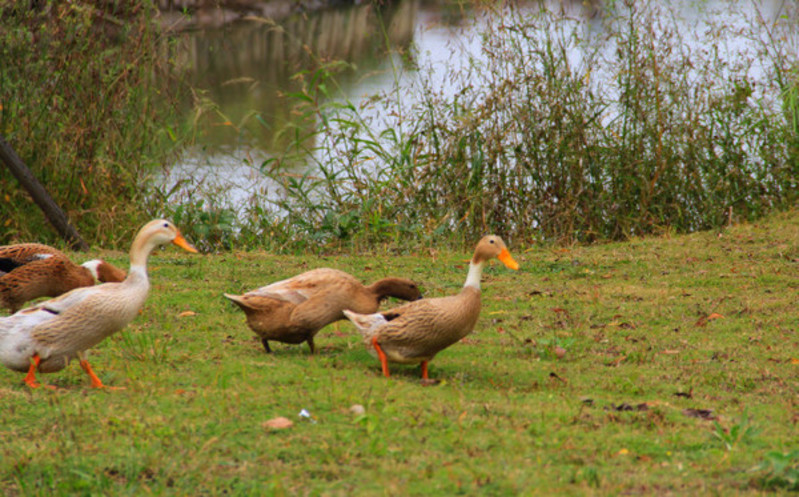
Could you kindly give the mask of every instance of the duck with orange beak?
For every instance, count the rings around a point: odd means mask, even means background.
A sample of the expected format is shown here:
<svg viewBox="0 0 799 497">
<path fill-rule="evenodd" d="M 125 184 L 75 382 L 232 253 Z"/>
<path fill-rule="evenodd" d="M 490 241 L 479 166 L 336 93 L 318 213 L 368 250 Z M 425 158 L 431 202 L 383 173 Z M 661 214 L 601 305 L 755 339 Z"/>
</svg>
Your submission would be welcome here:
<svg viewBox="0 0 799 497">
<path fill-rule="evenodd" d="M 387 311 L 371 314 L 359 314 L 345 309 L 344 314 L 353 322 L 362 335 L 368 350 L 380 360 L 384 376 L 389 377 L 388 362 L 421 364 L 422 378 L 428 380 L 428 363 L 439 352 L 464 338 L 474 329 L 481 309 L 481 292 L 480 285 L 483 268 L 490 259 L 497 258 L 507 267 L 514 270 L 519 268 L 502 239 L 494 234 L 482 238 L 477 245 L 470 263 L 467 279 L 461 292 L 453 296 L 418 300 Z"/>
<path fill-rule="evenodd" d="M 97 286 L 79 288 L 30 308 L 21 310 L 10 316 L 0 319 L 0 362 L 12 370 L 28 373 L 24 380 L 31 388 L 39 387 L 34 372 L 54 372 L 63 369 L 71 359 L 78 357 L 81 366 L 90 378 L 92 387 L 101 388 L 105 386 L 92 370 L 86 358 L 86 351 L 125 326 L 137 316 L 150 290 L 146 266 L 150 253 L 157 247 L 170 242 L 190 252 L 198 252 L 185 239 L 171 222 L 160 219 L 149 222 L 140 229 L 133 242 L 130 252 L 130 268 L 125 279 L 118 283 L 107 283 Z"/>
</svg>

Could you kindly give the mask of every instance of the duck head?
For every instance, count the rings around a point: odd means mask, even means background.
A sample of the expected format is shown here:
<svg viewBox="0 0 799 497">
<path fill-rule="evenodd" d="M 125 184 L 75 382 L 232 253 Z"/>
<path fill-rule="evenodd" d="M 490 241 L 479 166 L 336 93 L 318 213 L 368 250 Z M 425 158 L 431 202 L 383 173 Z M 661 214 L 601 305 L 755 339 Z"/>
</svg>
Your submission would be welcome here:
<svg viewBox="0 0 799 497">
<path fill-rule="evenodd" d="M 510 269 L 515 270 L 519 270 L 519 265 L 513 258 L 502 239 L 498 236 L 494 235 L 487 235 L 480 240 L 477 245 L 471 263 L 474 265 L 479 265 L 484 263 L 493 258 L 499 259 L 504 265 Z"/>
<path fill-rule="evenodd" d="M 378 300 L 382 301 L 389 297 L 397 298 L 408 301 L 414 301 L 422 298 L 422 294 L 415 282 L 405 278 L 398 278 L 390 277 L 379 280 L 371 286 L 372 291 L 378 296 Z"/>
</svg>

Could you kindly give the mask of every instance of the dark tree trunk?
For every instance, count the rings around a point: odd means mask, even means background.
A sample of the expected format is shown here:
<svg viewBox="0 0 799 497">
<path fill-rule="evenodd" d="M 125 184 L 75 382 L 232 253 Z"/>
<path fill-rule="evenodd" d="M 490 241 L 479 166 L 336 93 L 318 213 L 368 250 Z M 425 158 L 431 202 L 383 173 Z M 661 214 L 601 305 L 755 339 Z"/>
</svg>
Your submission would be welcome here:
<svg viewBox="0 0 799 497">
<path fill-rule="evenodd" d="M 75 250 L 88 250 L 88 245 L 81 237 L 77 231 L 70 223 L 65 213 L 55 202 L 44 187 L 36 178 L 10 145 L 6 141 L 4 137 L 0 134 L 0 159 L 28 192 L 44 213 L 49 222 L 53 225 L 58 232 L 70 245 Z"/>
</svg>

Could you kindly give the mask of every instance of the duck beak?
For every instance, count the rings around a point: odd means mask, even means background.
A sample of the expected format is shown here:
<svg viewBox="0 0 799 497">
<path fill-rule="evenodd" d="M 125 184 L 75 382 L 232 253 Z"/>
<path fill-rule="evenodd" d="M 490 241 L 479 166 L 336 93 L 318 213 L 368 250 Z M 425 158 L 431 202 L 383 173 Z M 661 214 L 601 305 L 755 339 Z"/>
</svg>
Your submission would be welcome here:
<svg viewBox="0 0 799 497">
<path fill-rule="evenodd" d="M 498 256 L 498 258 L 504 265 L 510 269 L 515 270 L 519 270 L 519 265 L 513 258 L 509 251 L 504 247 Z"/>
<path fill-rule="evenodd" d="M 178 246 L 191 253 L 198 253 L 197 249 L 187 242 L 185 238 L 179 233 L 178 233 L 176 237 L 172 240 L 172 243 Z"/>
</svg>

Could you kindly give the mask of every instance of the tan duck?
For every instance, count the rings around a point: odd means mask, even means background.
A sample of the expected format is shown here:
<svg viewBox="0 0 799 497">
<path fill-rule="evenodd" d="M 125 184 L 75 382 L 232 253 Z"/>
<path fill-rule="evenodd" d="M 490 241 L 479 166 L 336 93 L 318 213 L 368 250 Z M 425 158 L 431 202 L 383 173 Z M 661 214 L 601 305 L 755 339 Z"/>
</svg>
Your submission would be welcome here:
<svg viewBox="0 0 799 497">
<path fill-rule="evenodd" d="M 402 278 L 384 278 L 367 287 L 346 272 L 328 268 L 319 268 L 241 295 L 223 294 L 245 312 L 249 327 L 259 336 L 266 351 L 271 352 L 268 341 L 272 340 L 292 344 L 307 342 L 312 353 L 315 352 L 314 337 L 324 326 L 344 318 L 342 310 L 347 308 L 366 313 L 376 312 L 381 301 L 390 296 L 406 300 L 415 300 L 422 296 L 415 282 Z"/>
<path fill-rule="evenodd" d="M 124 271 L 100 259 L 91 260 L 81 265 L 74 264 L 64 253 L 50 246 L 34 243 L 0 246 L 0 307 L 8 308 L 13 313 L 20 309 L 25 302 L 41 297 L 55 297 L 76 288 L 95 285 L 95 281 L 104 282 L 121 282 L 126 276 Z"/>
<path fill-rule="evenodd" d="M 31 387 L 38 387 L 35 376 L 37 370 L 44 373 L 62 370 L 70 360 L 77 356 L 81 366 L 90 378 L 92 387 L 105 387 L 89 366 L 85 351 L 126 326 L 138 313 L 148 295 L 149 285 L 146 266 L 149 254 L 157 247 L 171 242 L 190 252 L 197 252 L 181 235 L 179 231 L 171 222 L 164 220 L 154 220 L 142 227 L 135 238 L 130 251 L 130 268 L 124 281 L 76 289 L 55 298 L 0 319 L 0 362 L 12 370 L 28 373 L 24 380 Z"/>
<path fill-rule="evenodd" d="M 480 240 L 471 259 L 467 278 L 464 286 L 459 294 L 452 296 L 419 300 L 377 314 L 363 314 L 347 310 L 343 312 L 355 325 L 364 337 L 364 342 L 370 352 L 380 360 L 384 376 L 389 377 L 388 362 L 405 363 L 421 363 L 422 378 L 428 380 L 428 363 L 437 353 L 462 339 L 472 331 L 479 316 L 481 305 L 480 285 L 483 268 L 487 261 L 496 257 L 510 269 L 517 270 L 518 266 L 500 237 L 489 235 Z"/>
</svg>

